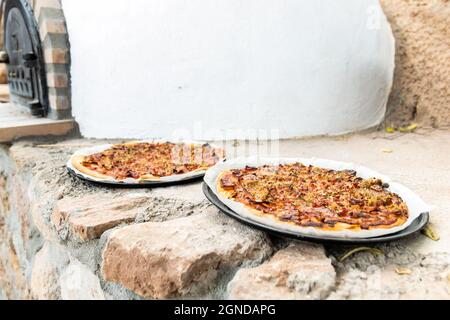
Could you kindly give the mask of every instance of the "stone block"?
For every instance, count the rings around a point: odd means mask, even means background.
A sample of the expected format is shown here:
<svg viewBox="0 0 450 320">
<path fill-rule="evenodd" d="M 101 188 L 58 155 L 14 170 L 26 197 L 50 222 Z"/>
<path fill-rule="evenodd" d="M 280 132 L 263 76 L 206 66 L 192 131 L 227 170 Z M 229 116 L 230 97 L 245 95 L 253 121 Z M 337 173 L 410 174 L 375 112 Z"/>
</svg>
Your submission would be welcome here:
<svg viewBox="0 0 450 320">
<path fill-rule="evenodd" d="M 58 201 L 52 214 L 52 222 L 58 230 L 67 227 L 70 234 L 81 241 L 86 241 L 99 238 L 103 232 L 120 224 L 133 222 L 136 218 L 137 214 L 145 210 L 146 204 L 149 200 L 148 196 L 130 193 L 125 195 L 120 196 L 106 193 L 104 194 L 87 195 L 80 198 L 65 198 Z"/>
<path fill-rule="evenodd" d="M 119 283 L 138 294 L 145 297 L 154 298 L 165 298 L 189 295 L 194 295 L 214 286 L 218 273 L 222 270 L 235 267 L 247 262 L 260 261 L 272 252 L 267 239 L 263 233 L 246 227 L 226 217 L 214 210 L 210 212 L 163 222 L 151 222 L 127 226 L 112 232 L 103 253 L 103 276 L 105 280 Z"/>
<path fill-rule="evenodd" d="M 43 300 L 60 299 L 61 295 L 60 284 L 59 279 L 63 268 L 67 266 L 69 262 L 69 258 L 67 253 L 60 245 L 48 242 L 46 242 L 41 250 L 36 254 L 33 265 L 30 283 L 31 291 L 34 298 Z"/>
<path fill-rule="evenodd" d="M 279 251 L 267 262 L 255 268 L 245 268 L 238 271 L 234 278 L 229 284 L 228 288 L 229 292 L 229 298 L 234 299 L 285 299 L 289 300 L 294 299 L 322 299 L 326 297 L 335 285 L 335 279 L 336 275 L 330 259 L 326 256 L 322 246 L 305 243 L 293 245 Z"/>
</svg>

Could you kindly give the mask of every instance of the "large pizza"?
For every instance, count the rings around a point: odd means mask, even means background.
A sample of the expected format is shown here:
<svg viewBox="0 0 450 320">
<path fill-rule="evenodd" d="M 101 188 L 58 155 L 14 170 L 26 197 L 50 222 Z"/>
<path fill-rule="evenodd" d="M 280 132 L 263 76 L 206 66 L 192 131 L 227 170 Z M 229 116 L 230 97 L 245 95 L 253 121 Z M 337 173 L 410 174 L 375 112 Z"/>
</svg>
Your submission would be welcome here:
<svg viewBox="0 0 450 320">
<path fill-rule="evenodd" d="M 418 215 L 415 209 L 412 215 L 407 204 L 400 195 L 392 191 L 392 187 L 377 176 L 360 177 L 354 169 L 336 169 L 306 164 L 299 161 L 288 161 L 280 164 L 248 165 L 239 164 L 234 166 L 230 163 L 214 167 L 205 178 L 209 186 L 224 203 L 239 214 L 281 229 L 295 230 L 307 234 L 331 234 L 343 236 L 371 237 L 396 232 L 406 227 Z M 404 188 L 394 184 L 399 191 L 405 192 L 411 198 Z"/>
<path fill-rule="evenodd" d="M 100 146 L 81 150 L 73 155 L 67 165 L 83 176 L 99 181 L 106 180 L 135 182 L 154 181 L 172 181 L 203 174 L 207 169 L 224 158 L 224 150 L 206 143 L 175 143 L 163 141 L 136 141 L 121 144 Z"/>
</svg>

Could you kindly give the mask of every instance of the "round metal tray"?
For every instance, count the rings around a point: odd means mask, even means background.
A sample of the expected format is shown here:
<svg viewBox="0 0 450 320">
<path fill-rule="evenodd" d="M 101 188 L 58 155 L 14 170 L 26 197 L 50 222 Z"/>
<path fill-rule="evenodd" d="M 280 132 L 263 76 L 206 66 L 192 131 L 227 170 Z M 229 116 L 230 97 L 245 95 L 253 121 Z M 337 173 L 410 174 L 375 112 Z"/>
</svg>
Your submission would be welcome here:
<svg viewBox="0 0 450 320">
<path fill-rule="evenodd" d="M 218 198 L 212 191 L 206 183 L 203 183 L 202 189 L 208 200 L 224 213 L 233 218 L 247 225 L 261 230 L 277 236 L 292 238 L 299 240 L 323 243 L 359 244 L 369 244 L 394 241 L 411 235 L 419 231 L 428 223 L 429 217 L 428 212 L 423 213 L 416 219 L 405 229 L 396 233 L 378 237 L 370 238 L 342 238 L 327 236 L 304 235 L 291 231 L 280 230 L 276 228 L 250 219 L 242 216 L 236 213 L 221 202 Z"/>
<path fill-rule="evenodd" d="M 67 167 L 68 172 L 72 175 L 76 177 L 89 182 L 100 186 L 104 186 L 120 188 L 145 188 L 160 187 L 178 185 L 184 184 L 196 181 L 202 179 L 204 175 L 204 173 L 197 176 L 188 177 L 181 180 L 175 181 L 145 181 L 138 183 L 127 183 L 119 181 L 98 181 L 85 176 L 78 173 L 71 168 Z"/>
</svg>

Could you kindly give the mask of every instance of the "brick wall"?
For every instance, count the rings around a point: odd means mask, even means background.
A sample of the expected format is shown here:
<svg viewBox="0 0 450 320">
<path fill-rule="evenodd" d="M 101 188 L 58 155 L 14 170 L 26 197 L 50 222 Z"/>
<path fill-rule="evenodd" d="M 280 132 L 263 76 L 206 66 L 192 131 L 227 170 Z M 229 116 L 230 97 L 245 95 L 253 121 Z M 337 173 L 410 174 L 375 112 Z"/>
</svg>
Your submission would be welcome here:
<svg viewBox="0 0 450 320">
<path fill-rule="evenodd" d="M 71 103 L 70 98 L 71 94 L 70 85 L 70 48 L 65 19 L 60 0 L 30 0 L 38 23 L 40 37 L 43 44 L 44 59 L 46 64 L 47 74 L 47 83 L 49 91 L 49 118 L 60 119 L 69 118 L 71 115 Z"/>
</svg>

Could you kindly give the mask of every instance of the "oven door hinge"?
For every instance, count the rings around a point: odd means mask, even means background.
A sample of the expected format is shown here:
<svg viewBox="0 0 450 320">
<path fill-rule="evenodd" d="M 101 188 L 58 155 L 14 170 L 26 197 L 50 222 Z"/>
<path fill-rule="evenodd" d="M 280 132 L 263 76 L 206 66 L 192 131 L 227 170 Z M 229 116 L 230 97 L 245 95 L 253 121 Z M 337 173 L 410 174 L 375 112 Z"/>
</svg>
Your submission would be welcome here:
<svg viewBox="0 0 450 320">
<path fill-rule="evenodd" d="M 9 57 L 8 53 L 4 51 L 0 51 L 0 63 L 4 63 L 8 64 L 9 62 Z"/>
</svg>

